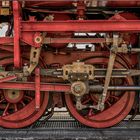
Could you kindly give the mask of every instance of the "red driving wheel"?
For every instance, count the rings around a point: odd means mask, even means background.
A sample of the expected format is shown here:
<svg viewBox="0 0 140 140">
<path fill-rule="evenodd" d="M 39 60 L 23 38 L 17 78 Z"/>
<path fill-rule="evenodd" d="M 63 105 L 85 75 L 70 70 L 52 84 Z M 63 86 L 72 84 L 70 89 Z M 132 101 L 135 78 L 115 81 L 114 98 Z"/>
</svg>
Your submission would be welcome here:
<svg viewBox="0 0 140 140">
<path fill-rule="evenodd" d="M 49 94 L 47 93 L 42 92 L 41 95 L 41 106 L 39 110 L 40 111 L 36 111 L 35 106 L 35 96 L 34 91 L 22 91 L 14 89 L 6 89 L 4 90 L 0 89 L 0 126 L 7 128 L 21 128 L 26 127 L 32 124 L 38 120 L 43 114 L 46 110 L 48 104 L 49 98 Z M 4 58 L 0 60 L 0 64 L 1 64 L 6 67 L 4 68 L 7 70 L 12 70 L 12 63 L 13 63 L 12 59 L 7 58 Z M 9 59 L 9 61 L 7 60 Z"/>
<path fill-rule="evenodd" d="M 108 91 L 105 103 L 105 109 L 102 111 L 98 111 L 94 109 L 91 108 L 83 109 L 79 111 L 76 108 L 75 96 L 74 96 L 70 94 L 65 94 L 65 97 L 66 105 L 73 117 L 83 124 L 90 127 L 99 128 L 103 128 L 110 127 L 117 124 L 126 117 L 129 113 L 133 105 L 135 97 L 135 92 L 121 91 Z M 108 63 L 108 58 L 109 54 L 101 53 L 103 52 L 99 53 L 94 52 L 93 55 L 93 57 L 85 60 L 86 63 L 90 63 L 94 65 L 97 68 L 106 68 Z M 97 105 L 100 94 L 91 92 L 87 95 L 84 95 L 82 98 L 82 104 L 85 105 Z M 130 77 L 128 78 L 112 78 L 110 84 L 111 85 L 117 86 L 121 85 L 133 85 L 133 81 Z M 119 57 L 118 56 L 114 65 L 115 68 L 128 68 L 126 62 Z M 104 85 L 104 78 L 100 78 L 98 79 L 97 79 L 101 85 Z"/>
</svg>

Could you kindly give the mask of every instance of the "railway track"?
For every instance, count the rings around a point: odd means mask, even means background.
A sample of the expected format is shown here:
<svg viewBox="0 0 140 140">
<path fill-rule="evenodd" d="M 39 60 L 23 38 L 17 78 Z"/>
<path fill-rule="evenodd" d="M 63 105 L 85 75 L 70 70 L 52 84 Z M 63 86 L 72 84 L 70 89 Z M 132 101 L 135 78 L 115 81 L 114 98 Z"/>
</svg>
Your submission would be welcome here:
<svg viewBox="0 0 140 140">
<path fill-rule="evenodd" d="M 140 139 L 140 121 L 137 120 L 140 118 L 138 115 L 133 121 L 129 122 L 128 118 L 131 116 L 129 116 L 123 121 L 119 124 L 113 127 L 105 129 L 96 129 L 87 127 L 81 124 L 72 118 L 68 113 L 68 112 L 63 111 L 65 112 L 55 112 L 54 116 L 52 118 L 45 122 L 42 121 L 42 119 L 31 126 L 27 128 L 19 129 L 8 129 L 0 128 L 0 139 L 4 140 L 7 139 L 21 139 L 19 140 L 26 139 L 38 139 L 61 140 L 95 140 L 93 139 L 97 140 L 101 139 L 102 140 L 106 140 L 110 139 L 117 140 L 123 139 L 126 140 L 130 139 L 131 140 L 136 139 Z"/>
</svg>

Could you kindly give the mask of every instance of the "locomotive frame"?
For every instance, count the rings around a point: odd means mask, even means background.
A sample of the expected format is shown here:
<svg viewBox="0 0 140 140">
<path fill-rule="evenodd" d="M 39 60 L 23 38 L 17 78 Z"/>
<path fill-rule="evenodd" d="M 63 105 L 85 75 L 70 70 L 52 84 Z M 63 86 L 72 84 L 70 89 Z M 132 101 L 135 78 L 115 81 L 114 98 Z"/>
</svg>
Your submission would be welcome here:
<svg viewBox="0 0 140 140">
<path fill-rule="evenodd" d="M 14 17 L 12 22 L 13 26 L 14 35 L 8 35 L 5 37 L 0 37 L 0 65 L 2 66 L 0 72 L 0 85 L 1 93 L 0 103 L 4 102 L 1 107 L 3 111 L 0 120 L 0 126 L 11 128 L 18 128 L 27 126 L 40 118 L 45 110 L 47 105 L 53 109 L 55 105 L 59 106 L 63 106 L 62 100 L 64 99 L 58 94 L 65 93 L 65 97 L 66 103 L 72 115 L 82 123 L 88 126 L 99 128 L 109 127 L 121 121 L 130 111 L 133 107 L 133 103 L 135 99 L 135 91 L 140 91 L 140 86 L 134 81 L 132 77 L 139 77 L 140 71 L 136 66 L 139 62 L 137 58 L 140 51 L 139 47 L 134 48 L 132 42 L 124 39 L 125 34 L 129 34 L 131 39 L 132 35 L 137 41 L 137 38 L 140 31 L 140 20 L 134 16 L 134 19 L 129 19 L 129 13 L 127 18 L 118 12 L 108 19 L 85 19 L 86 11 L 88 8 L 84 0 L 71 1 L 67 0 L 67 2 L 72 2 L 74 5 L 76 19 L 65 19 L 65 15 L 68 12 L 63 10 L 57 11 L 55 9 L 48 11 L 43 8 L 41 9 L 36 8 L 36 3 L 34 6 L 26 5 L 27 0 L 19 0 L 9 1 L 5 0 L 3 5 L 1 5 L 1 16 L 2 20 L 8 19 L 4 17 Z M 100 44 L 99 50 L 91 51 L 76 50 L 72 49 L 69 50 L 56 47 L 56 51 L 50 50 L 44 51 L 44 45 L 65 44 L 69 43 L 92 43 L 96 45 Z M 37 20 L 35 16 L 30 15 L 26 21 L 23 17 L 23 9 L 37 13 L 39 11 L 45 15 L 48 15 L 42 20 Z M 103 33 L 108 34 L 104 37 L 97 37 L 93 36 L 89 37 L 72 37 L 72 33 L 77 33 L 75 32 L 86 33 L 93 32 L 98 34 Z M 29 114 L 24 110 L 25 103 L 21 102 L 26 94 L 31 96 L 31 98 L 29 96 L 25 97 L 35 101 L 31 104 L 27 103 Z M 96 95 L 91 94 L 91 99 L 94 100 L 94 104 L 87 100 L 86 102 L 93 104 L 91 105 L 86 105 L 82 103 L 82 97 L 88 96 L 91 91 Z M 88 112 L 88 116 L 81 118 L 83 112 L 79 115 L 80 110 L 84 110 L 84 114 L 87 108 L 96 111 Z M 52 14 L 61 14 L 64 19 L 53 20 Z M 112 82 L 118 81 L 117 82 L 125 85 L 110 85 L 111 79 L 116 79 Z M 64 36 L 60 37 L 56 35 L 56 37 L 47 36 L 47 34 L 64 34 Z M 50 0 L 56 4 L 60 2 L 65 3 L 65 0 Z M 45 66 L 50 64 L 57 64 L 50 68 Z M 43 4 L 49 2 L 49 0 L 42 0 Z M 22 121 L 18 123 L 18 117 L 22 117 Z M 103 112 L 103 114 L 95 115 L 93 113 Z M 103 52 L 101 45 L 105 43 L 104 47 Z M 75 97 L 72 102 L 70 95 Z M 36 92 L 32 98 L 32 91 Z M 110 92 L 121 92 L 113 94 Z M 43 90 L 44 95 L 40 94 Z M 11 28 L 11 22 L 8 28 Z M 12 68 L 8 66 L 13 64 Z M 53 99 L 49 100 L 51 95 Z M 111 101 L 107 101 L 111 97 Z M 30 5 L 33 2 L 30 0 Z M 104 111 L 107 106 L 107 111 Z M 123 80 L 117 81 L 122 78 Z M 53 102 L 54 104 L 48 103 Z M 12 107 L 10 108 L 11 103 Z"/>
</svg>

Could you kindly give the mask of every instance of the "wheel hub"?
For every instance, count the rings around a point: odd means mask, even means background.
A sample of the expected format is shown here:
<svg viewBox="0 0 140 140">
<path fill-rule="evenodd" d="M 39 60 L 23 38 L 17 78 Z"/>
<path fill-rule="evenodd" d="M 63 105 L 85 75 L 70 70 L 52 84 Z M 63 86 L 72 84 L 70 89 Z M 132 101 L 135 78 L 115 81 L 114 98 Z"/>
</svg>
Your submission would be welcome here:
<svg viewBox="0 0 140 140">
<path fill-rule="evenodd" d="M 85 83 L 80 81 L 77 81 L 73 83 L 71 87 L 72 94 L 76 96 L 84 96 L 82 95 L 86 94 L 87 88 Z"/>
<path fill-rule="evenodd" d="M 10 103 L 17 103 L 21 101 L 24 95 L 22 91 L 16 90 L 5 90 L 4 92 L 4 96 L 6 100 Z"/>
</svg>

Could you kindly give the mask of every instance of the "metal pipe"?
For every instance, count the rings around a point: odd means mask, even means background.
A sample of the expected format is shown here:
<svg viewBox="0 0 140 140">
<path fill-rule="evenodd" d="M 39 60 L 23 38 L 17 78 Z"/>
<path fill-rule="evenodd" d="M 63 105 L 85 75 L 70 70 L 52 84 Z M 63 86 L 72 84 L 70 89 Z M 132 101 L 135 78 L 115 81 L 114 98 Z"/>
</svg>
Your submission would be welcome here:
<svg viewBox="0 0 140 140">
<path fill-rule="evenodd" d="M 106 41 L 106 39 L 104 38 L 45 38 L 43 43 L 45 44 L 58 43 L 67 43 L 71 42 L 72 43 L 105 43 Z"/>
<path fill-rule="evenodd" d="M 131 51 L 134 52 L 140 52 L 140 48 L 132 48 Z"/>
<path fill-rule="evenodd" d="M 108 87 L 108 90 L 116 90 L 119 91 L 117 90 L 122 91 L 120 90 L 127 91 L 136 91 L 140 90 L 140 86 L 112 86 Z"/>
<path fill-rule="evenodd" d="M 109 86 L 108 89 L 110 91 L 139 91 L 140 90 L 140 86 Z M 102 92 L 104 88 L 103 86 L 99 85 L 92 85 L 94 86 L 90 86 L 89 89 L 91 92 Z"/>
<path fill-rule="evenodd" d="M 119 32 L 117 31 L 124 32 L 140 32 L 140 20 L 70 20 L 68 21 L 55 21 L 51 22 L 41 21 L 21 21 L 21 27 L 22 32 L 38 32 L 42 31 L 49 32 L 85 32 L 92 32 L 90 31 L 97 32 Z"/>
</svg>

